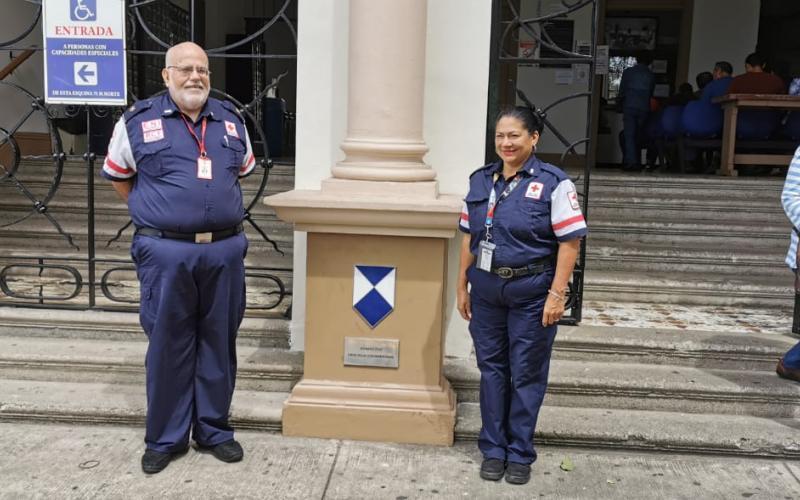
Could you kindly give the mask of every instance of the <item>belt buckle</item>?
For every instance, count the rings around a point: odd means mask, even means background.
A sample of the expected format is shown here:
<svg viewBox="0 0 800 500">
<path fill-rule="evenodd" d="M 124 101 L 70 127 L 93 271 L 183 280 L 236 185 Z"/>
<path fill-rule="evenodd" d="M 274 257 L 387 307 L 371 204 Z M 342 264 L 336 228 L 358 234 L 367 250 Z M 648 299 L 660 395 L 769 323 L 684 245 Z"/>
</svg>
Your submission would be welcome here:
<svg viewBox="0 0 800 500">
<path fill-rule="evenodd" d="M 203 233 L 195 233 L 195 243 L 211 243 L 213 238 L 213 233 L 211 232 L 205 232 Z"/>
<path fill-rule="evenodd" d="M 513 269 L 509 267 L 501 267 L 496 269 L 496 274 L 502 278 L 507 279 L 509 279 L 513 277 Z"/>
</svg>

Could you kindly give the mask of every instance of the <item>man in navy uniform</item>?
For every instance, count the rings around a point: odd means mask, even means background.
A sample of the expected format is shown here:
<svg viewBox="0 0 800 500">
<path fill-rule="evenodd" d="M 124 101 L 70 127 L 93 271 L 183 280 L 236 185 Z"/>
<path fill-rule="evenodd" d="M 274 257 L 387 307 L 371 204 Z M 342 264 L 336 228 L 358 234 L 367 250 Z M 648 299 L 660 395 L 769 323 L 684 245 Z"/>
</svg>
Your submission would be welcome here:
<svg viewBox="0 0 800 500">
<path fill-rule="evenodd" d="M 146 358 L 147 391 L 146 450 L 141 460 L 144 473 L 156 473 L 164 469 L 173 457 L 188 450 L 190 431 L 200 450 L 207 450 L 223 462 L 237 462 L 244 456 L 241 446 L 235 441 L 228 420 L 236 373 L 235 339 L 245 308 L 244 259 L 248 246 L 242 225 L 244 210 L 239 178 L 250 173 L 256 163 L 242 116 L 231 103 L 209 98 L 210 76 L 207 57 L 202 47 L 186 41 L 168 50 L 162 76 L 169 92 L 135 103 L 116 124 L 102 172 L 127 204 L 136 230 L 131 249 L 141 289 L 140 322 L 149 340 Z"/>
</svg>

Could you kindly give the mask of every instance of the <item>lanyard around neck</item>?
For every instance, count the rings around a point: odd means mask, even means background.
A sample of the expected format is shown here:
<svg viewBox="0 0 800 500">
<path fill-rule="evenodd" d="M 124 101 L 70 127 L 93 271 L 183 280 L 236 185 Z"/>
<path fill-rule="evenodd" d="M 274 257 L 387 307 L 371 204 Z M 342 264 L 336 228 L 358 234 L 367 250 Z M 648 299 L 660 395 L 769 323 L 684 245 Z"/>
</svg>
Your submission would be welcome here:
<svg viewBox="0 0 800 500">
<path fill-rule="evenodd" d="M 195 140 L 199 148 L 200 154 L 201 157 L 205 158 L 207 155 L 205 147 L 205 138 L 207 122 L 207 117 L 204 117 L 202 122 L 201 129 L 201 136 L 199 139 L 192 126 L 183 114 L 181 114 L 181 118 L 182 118 L 189 132 Z"/>
<path fill-rule="evenodd" d="M 519 183 L 521 179 L 521 174 L 519 173 L 509 182 L 498 198 L 496 194 L 496 185 L 500 175 L 496 173 L 493 176 L 493 182 L 487 207 L 487 213 L 485 223 L 487 231 L 486 235 L 487 239 L 491 238 L 490 231 L 493 224 L 494 214 L 496 208 L 503 200 L 509 196 Z"/>
</svg>

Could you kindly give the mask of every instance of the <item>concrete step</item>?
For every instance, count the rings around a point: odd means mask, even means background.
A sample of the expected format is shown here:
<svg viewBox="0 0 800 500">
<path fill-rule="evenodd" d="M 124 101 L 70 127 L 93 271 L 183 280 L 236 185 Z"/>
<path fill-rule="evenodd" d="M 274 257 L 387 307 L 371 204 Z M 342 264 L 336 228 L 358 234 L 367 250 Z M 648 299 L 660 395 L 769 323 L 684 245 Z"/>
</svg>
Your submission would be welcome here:
<svg viewBox="0 0 800 500">
<path fill-rule="evenodd" d="M 614 239 L 618 241 L 640 241 L 644 243 L 658 243 L 667 242 L 674 246 L 695 246 L 698 241 L 704 246 L 716 244 L 718 240 L 730 242 L 734 237 L 743 248 L 751 248 L 750 240 L 780 240 L 785 243 L 791 231 L 791 226 L 787 220 L 777 224 L 765 224 L 747 221 L 694 221 L 682 222 L 657 219 L 641 220 L 632 215 L 623 220 L 604 222 L 605 221 L 590 222 L 590 235 L 601 235 L 606 237 L 610 234 L 615 235 Z"/>
<path fill-rule="evenodd" d="M 691 453 L 784 458 L 791 459 L 800 458 L 800 435 L 797 431 L 797 421 L 792 419 L 775 419 L 746 416 L 627 410 L 543 406 L 538 420 L 535 441 L 543 445 L 584 447 L 638 451 Z M 477 403 L 459 403 L 458 408 L 456 435 L 457 440 L 472 441 L 477 439 L 480 428 L 480 411 Z"/>
<path fill-rule="evenodd" d="M 546 404 L 553 406 L 590 407 L 747 415 L 781 418 L 800 416 L 800 385 L 777 378 L 774 371 L 760 371 L 741 369 L 729 370 L 638 363 L 555 359 L 551 364 L 549 386 Z M 0 336 L 0 374 L 2 378 L 80 382 L 99 382 L 132 384 L 141 383 L 144 376 L 143 362 L 147 346 L 141 334 L 137 340 L 91 339 Z M 236 386 L 247 390 L 288 391 L 303 374 L 303 354 L 244 344 L 238 351 L 239 381 Z M 461 402 L 478 401 L 480 374 L 473 360 L 447 359 L 445 363 L 445 375 L 449 378 Z"/>
<path fill-rule="evenodd" d="M 770 419 L 748 416 L 720 415 L 696 415 L 666 412 L 596 409 L 544 406 L 541 411 L 536 436 L 537 443 L 547 445 L 663 452 L 672 452 L 789 458 L 800 457 L 800 442 L 794 421 L 790 419 Z M 0 380 L 0 421 L 96 424 L 143 425 L 145 413 L 145 395 L 143 385 L 28 381 L 24 380 Z M 281 427 L 281 407 L 287 396 L 284 392 L 245 391 L 236 389 L 230 414 L 233 426 L 240 430 L 280 431 Z M 480 427 L 480 415 L 477 403 L 459 403 L 455 438 L 467 441 L 476 440 Z"/>
<path fill-rule="evenodd" d="M 30 307 L 6 307 L 0 307 L 0 338 L 11 337 L 22 337 L 34 339 L 91 340 L 144 342 L 146 339 L 139 324 L 138 313 L 134 312 L 107 311 L 97 310 L 41 309 Z M 237 338 L 237 345 L 287 349 L 289 345 L 289 321 L 283 315 L 283 311 L 258 311 L 258 315 L 249 311 L 240 326 Z"/>
<path fill-rule="evenodd" d="M 626 362 L 644 364 L 685 366 L 706 369 L 772 371 L 781 355 L 798 342 L 791 336 L 769 334 L 652 328 L 631 328 L 581 325 L 576 327 L 561 326 L 555 341 L 554 358 L 562 360 L 614 363 Z M 28 307 L 0 307 L 0 337 L 17 337 L 74 340 L 145 341 L 136 312 L 124 312 L 61 310 L 49 310 L 43 315 L 42 310 Z M 288 322 L 275 312 L 259 317 L 246 317 L 239 331 L 238 344 L 263 347 L 285 346 L 288 338 Z M 283 345 L 278 345 L 274 340 L 283 338 Z"/>
<path fill-rule="evenodd" d="M 602 198 L 592 193 L 589 209 L 591 222 L 611 222 L 632 217 L 643 220 L 655 220 L 681 222 L 698 221 L 716 221 L 725 220 L 757 222 L 768 224 L 782 224 L 787 220 L 779 200 L 772 200 L 768 203 L 740 202 L 721 203 L 717 200 L 661 200 L 653 198 L 636 198 L 621 200 L 617 198 Z"/>
<path fill-rule="evenodd" d="M 622 409 L 706 414 L 747 415 L 774 418 L 795 418 L 800 416 L 800 384 L 778 378 L 774 371 L 721 370 L 679 366 L 561 360 L 551 361 L 549 382 L 545 403 L 549 406 L 566 407 Z M 446 365 L 446 374 L 457 392 L 459 402 L 479 402 L 480 374 L 473 361 L 452 361 Z"/>
<path fill-rule="evenodd" d="M 144 384 L 145 379 L 144 362 L 147 346 L 145 335 L 140 335 L 140 340 L 126 340 L 24 337 L 0 336 L 0 378 L 6 379 L 118 384 Z M 237 347 L 237 389 L 271 392 L 289 392 L 303 374 L 303 352 L 269 348 L 253 345 L 242 345 Z"/>
<path fill-rule="evenodd" d="M 600 172 L 592 173 L 590 184 L 590 196 L 617 196 L 621 201 L 634 197 L 657 197 L 672 200 L 677 198 L 686 199 L 710 199 L 750 201 L 762 202 L 768 200 L 777 200 L 779 206 L 783 182 L 783 178 L 757 178 L 749 177 L 725 178 L 717 176 L 704 177 L 691 175 L 681 176 L 671 175 L 633 176 Z M 583 189 L 583 178 L 575 182 L 580 193 Z"/>
<path fill-rule="evenodd" d="M 586 276 L 584 300 L 663 303 L 706 305 L 715 305 L 784 308 L 791 308 L 794 299 L 793 284 L 793 277 L 789 274 L 782 277 L 762 276 L 757 273 L 739 277 L 723 274 L 706 273 L 695 275 L 666 272 L 647 272 L 598 271 L 588 268 Z"/>
<path fill-rule="evenodd" d="M 0 421 L 11 421 L 94 424 L 143 425 L 146 412 L 145 388 L 143 384 L 87 383 L 48 381 L 14 380 L 0 380 Z M 267 431 L 280 431 L 282 404 L 289 394 L 285 392 L 269 392 L 241 390 L 236 389 L 231 408 L 231 421 L 234 428 Z"/>
<path fill-rule="evenodd" d="M 756 249 L 747 252 L 739 249 L 704 247 L 667 247 L 662 245 L 643 243 L 628 245 L 621 245 L 616 242 L 592 239 L 592 244 L 587 246 L 587 269 L 595 271 L 629 271 L 641 273 L 659 272 L 686 273 L 693 275 L 705 273 L 731 274 L 739 276 L 755 275 L 782 278 L 789 272 L 783 261 L 786 248 Z"/>
<path fill-rule="evenodd" d="M 577 326 L 561 326 L 558 331 L 553 355 L 555 359 L 604 363 L 630 363 L 694 367 L 705 370 L 748 370 L 772 372 L 778 359 L 790 348 L 796 344 L 798 339 L 792 336 L 738 331 L 708 331 L 671 328 L 639 328 L 583 325 Z"/>
</svg>

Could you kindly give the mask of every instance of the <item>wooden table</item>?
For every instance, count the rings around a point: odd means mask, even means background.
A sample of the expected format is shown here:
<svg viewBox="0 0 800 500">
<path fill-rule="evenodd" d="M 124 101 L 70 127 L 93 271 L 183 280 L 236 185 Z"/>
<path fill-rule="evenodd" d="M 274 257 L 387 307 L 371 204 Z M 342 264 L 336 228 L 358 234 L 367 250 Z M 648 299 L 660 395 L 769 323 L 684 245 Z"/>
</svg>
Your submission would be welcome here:
<svg viewBox="0 0 800 500">
<path fill-rule="evenodd" d="M 785 95 L 749 94 L 729 94 L 715 98 L 713 102 L 720 104 L 724 111 L 724 124 L 722 140 L 721 167 L 718 174 L 728 176 L 736 176 L 735 164 L 776 165 L 788 166 L 792 159 L 792 155 L 776 154 L 735 154 L 736 139 L 737 117 L 740 108 L 746 108 L 800 110 L 800 96 Z"/>
</svg>

